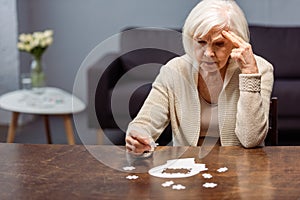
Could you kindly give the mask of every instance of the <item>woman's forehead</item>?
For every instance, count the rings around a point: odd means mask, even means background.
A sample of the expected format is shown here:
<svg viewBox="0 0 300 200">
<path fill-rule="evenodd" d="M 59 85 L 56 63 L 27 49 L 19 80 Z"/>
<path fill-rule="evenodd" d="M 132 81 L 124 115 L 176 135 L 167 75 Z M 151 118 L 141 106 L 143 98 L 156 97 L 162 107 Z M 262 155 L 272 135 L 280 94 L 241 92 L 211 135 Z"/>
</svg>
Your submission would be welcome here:
<svg viewBox="0 0 300 200">
<path fill-rule="evenodd" d="M 208 41 L 213 41 L 225 39 L 225 38 L 222 34 L 220 30 L 218 31 L 211 31 L 206 34 L 207 35 L 197 37 L 198 39 L 202 39 Z"/>
<path fill-rule="evenodd" d="M 228 30 L 228 28 L 223 28 L 225 29 L 218 27 L 213 27 L 215 28 L 210 29 L 208 33 L 204 35 L 201 33 L 200 33 L 194 38 L 200 39 L 211 40 L 215 40 L 224 39 L 224 35 L 223 37 L 222 32 L 224 30 Z"/>
</svg>

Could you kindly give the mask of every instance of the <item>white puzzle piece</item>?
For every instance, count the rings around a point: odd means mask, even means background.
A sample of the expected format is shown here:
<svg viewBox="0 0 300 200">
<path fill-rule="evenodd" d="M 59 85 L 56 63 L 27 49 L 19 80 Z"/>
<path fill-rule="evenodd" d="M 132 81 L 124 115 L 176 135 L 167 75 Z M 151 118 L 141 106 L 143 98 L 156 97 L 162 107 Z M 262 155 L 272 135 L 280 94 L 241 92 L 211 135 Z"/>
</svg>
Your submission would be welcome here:
<svg viewBox="0 0 300 200">
<path fill-rule="evenodd" d="M 123 170 L 127 171 L 131 171 L 135 169 L 135 167 L 131 166 L 125 166 L 127 167 L 123 167 Z"/>
<path fill-rule="evenodd" d="M 148 173 L 153 176 L 163 178 L 183 178 L 192 176 L 198 174 L 199 172 L 207 170 L 207 169 L 204 164 L 199 164 L 195 163 L 195 159 L 193 158 L 186 158 L 182 159 L 178 159 L 168 160 L 166 164 L 155 167 L 149 170 Z"/>
<path fill-rule="evenodd" d="M 180 184 L 176 184 L 178 185 L 174 185 L 173 184 L 172 189 L 177 190 L 181 190 L 186 188 L 186 187 Z"/>
<path fill-rule="evenodd" d="M 172 181 L 167 181 L 163 183 L 162 186 L 164 187 L 168 187 L 174 184 L 174 182 Z"/>
<path fill-rule="evenodd" d="M 217 184 L 215 183 L 207 183 L 203 184 L 203 187 L 208 188 L 213 188 L 217 186 Z"/>
<path fill-rule="evenodd" d="M 212 175 L 208 173 L 206 173 L 202 174 L 203 177 L 207 179 L 213 178 L 212 177 Z"/>
<path fill-rule="evenodd" d="M 216 171 L 221 172 L 225 172 L 229 169 L 227 167 L 223 167 L 221 168 L 220 168 Z"/>
<path fill-rule="evenodd" d="M 134 180 L 132 179 L 137 179 L 139 177 L 136 175 L 129 175 L 125 178 L 127 179 Z"/>
</svg>

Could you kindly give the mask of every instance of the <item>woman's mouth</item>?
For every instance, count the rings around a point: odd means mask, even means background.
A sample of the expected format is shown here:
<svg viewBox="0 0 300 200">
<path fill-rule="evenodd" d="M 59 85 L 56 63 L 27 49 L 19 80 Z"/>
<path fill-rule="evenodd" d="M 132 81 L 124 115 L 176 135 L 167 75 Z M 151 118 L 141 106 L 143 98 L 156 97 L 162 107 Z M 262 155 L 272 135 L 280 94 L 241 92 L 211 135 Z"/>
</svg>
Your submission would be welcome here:
<svg viewBox="0 0 300 200">
<path fill-rule="evenodd" d="M 214 65 L 218 63 L 214 62 L 210 62 L 204 61 L 201 63 L 203 63 L 207 65 Z"/>
</svg>

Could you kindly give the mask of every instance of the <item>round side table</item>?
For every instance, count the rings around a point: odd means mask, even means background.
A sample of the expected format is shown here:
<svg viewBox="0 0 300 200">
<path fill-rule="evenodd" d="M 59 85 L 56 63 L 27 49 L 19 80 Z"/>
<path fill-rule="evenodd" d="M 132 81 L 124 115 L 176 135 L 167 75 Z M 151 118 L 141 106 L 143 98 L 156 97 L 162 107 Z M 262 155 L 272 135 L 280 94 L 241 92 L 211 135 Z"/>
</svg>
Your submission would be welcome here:
<svg viewBox="0 0 300 200">
<path fill-rule="evenodd" d="M 75 144 L 75 142 L 72 124 L 72 114 L 80 112 L 84 110 L 86 106 L 80 99 L 73 95 L 61 89 L 52 87 L 46 87 L 42 94 L 36 94 L 30 90 L 18 90 L 4 94 L 5 95 L 0 96 L 0 108 L 12 112 L 11 122 L 10 123 L 7 138 L 7 142 L 10 143 L 14 142 L 16 128 L 17 128 L 19 114 L 23 113 L 43 116 L 46 131 L 47 139 L 48 143 L 52 143 L 48 116 L 59 116 L 63 117 L 64 123 L 68 144 Z"/>
</svg>

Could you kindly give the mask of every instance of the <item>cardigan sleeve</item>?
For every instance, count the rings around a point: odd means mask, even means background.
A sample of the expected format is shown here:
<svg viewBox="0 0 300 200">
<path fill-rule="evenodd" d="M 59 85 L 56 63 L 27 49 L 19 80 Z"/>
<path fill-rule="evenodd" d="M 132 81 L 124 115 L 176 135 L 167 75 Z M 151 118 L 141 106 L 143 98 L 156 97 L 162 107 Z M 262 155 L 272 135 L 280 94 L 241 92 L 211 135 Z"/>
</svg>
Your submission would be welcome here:
<svg viewBox="0 0 300 200">
<path fill-rule="evenodd" d="M 159 74 L 156 78 L 152 85 L 152 88 L 150 92 L 138 114 L 129 124 L 127 131 L 131 129 L 131 127 L 138 127 L 142 129 L 152 136 L 155 141 L 167 126 L 170 120 L 169 113 L 169 91 L 168 93 L 169 87 L 168 78 L 171 70 L 168 69 L 171 67 L 163 66 L 162 67 Z"/>
<path fill-rule="evenodd" d="M 273 66 L 267 61 L 260 57 L 256 56 L 256 59 L 259 70 L 259 74 L 239 74 L 239 83 L 240 97 L 238 101 L 237 110 L 236 126 L 235 131 L 237 136 L 241 143 L 245 148 L 249 148 L 257 146 L 263 143 L 268 131 L 269 127 L 269 113 L 270 99 L 273 86 Z"/>
</svg>

